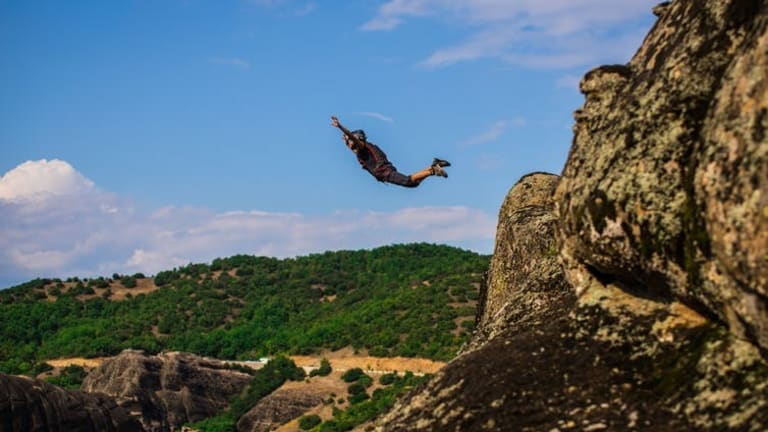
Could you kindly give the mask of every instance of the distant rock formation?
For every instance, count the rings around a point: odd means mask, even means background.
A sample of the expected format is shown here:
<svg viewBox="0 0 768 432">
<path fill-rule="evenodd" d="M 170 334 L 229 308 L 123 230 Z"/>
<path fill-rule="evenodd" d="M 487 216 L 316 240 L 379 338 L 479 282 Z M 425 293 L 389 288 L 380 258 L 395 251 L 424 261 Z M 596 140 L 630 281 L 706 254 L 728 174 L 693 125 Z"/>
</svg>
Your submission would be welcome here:
<svg viewBox="0 0 768 432">
<path fill-rule="evenodd" d="M 321 395 L 306 392 L 302 389 L 279 389 L 262 399 L 238 420 L 237 425 L 238 432 L 265 432 L 277 429 L 280 425 L 300 416 L 310 409 L 322 403 L 323 399 Z"/>
<path fill-rule="evenodd" d="M 79 391 L 66 390 L 39 380 L 17 376 L 12 376 L 0 373 L 0 432 L 54 431 L 103 432 L 140 432 L 144 430 L 138 420 L 132 417 L 111 398 L 102 395 L 90 394 Z"/>
<path fill-rule="evenodd" d="M 628 65 L 603 66 L 588 73 L 581 82 L 585 105 L 575 113 L 574 141 L 562 177 L 540 174 L 525 176 L 512 188 L 501 209 L 494 257 L 482 291 L 477 334 L 461 355 L 374 423 L 377 431 L 490 430 L 531 431 L 600 430 L 696 431 L 762 431 L 768 429 L 768 131 L 768 3 L 762 0 L 676 0 L 653 8 L 659 20 Z"/>
<path fill-rule="evenodd" d="M 224 362 L 187 353 L 168 352 L 153 356 L 137 350 L 125 350 L 119 355 L 103 363 L 87 376 L 82 385 L 83 391 L 103 393 L 114 397 L 118 404 L 137 417 L 148 431 L 166 431 L 178 428 L 185 423 L 198 421 L 217 414 L 227 407 L 230 399 L 244 389 L 251 380 L 253 376 L 232 369 Z"/>
</svg>

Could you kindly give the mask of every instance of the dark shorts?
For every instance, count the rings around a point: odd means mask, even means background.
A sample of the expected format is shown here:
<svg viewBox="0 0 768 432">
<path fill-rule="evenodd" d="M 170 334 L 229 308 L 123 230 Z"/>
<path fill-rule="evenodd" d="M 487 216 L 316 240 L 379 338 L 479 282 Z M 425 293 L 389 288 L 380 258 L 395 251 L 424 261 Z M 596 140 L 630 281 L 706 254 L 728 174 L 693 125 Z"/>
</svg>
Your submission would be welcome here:
<svg viewBox="0 0 768 432">
<path fill-rule="evenodd" d="M 419 183 L 412 180 L 410 176 L 401 173 L 397 171 L 395 167 L 390 165 L 390 166 L 378 175 L 375 177 L 380 181 L 394 184 L 399 185 L 405 187 L 415 187 L 419 185 Z"/>
</svg>

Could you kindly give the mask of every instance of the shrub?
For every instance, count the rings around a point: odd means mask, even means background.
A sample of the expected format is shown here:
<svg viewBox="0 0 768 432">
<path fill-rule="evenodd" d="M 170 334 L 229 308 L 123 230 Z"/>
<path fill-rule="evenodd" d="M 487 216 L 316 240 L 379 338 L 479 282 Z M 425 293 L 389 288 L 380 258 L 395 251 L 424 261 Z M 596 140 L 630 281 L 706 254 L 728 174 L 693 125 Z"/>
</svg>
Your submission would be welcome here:
<svg viewBox="0 0 768 432">
<path fill-rule="evenodd" d="M 93 288 L 92 288 L 89 283 L 89 286 L 85 286 L 80 283 L 78 283 L 78 284 L 69 290 L 68 293 L 75 296 L 80 295 L 90 295 L 95 294 L 95 292 Z"/>
<path fill-rule="evenodd" d="M 299 428 L 302 430 L 309 430 L 320 424 L 322 420 L 317 414 L 313 414 L 306 416 L 302 416 L 299 421 Z"/>
<path fill-rule="evenodd" d="M 353 382 L 358 380 L 364 375 L 365 375 L 362 369 L 360 368 L 354 368 L 347 371 L 342 375 L 342 379 L 346 382 Z"/>
<path fill-rule="evenodd" d="M 369 354 L 372 356 L 377 357 L 388 357 L 389 355 L 389 351 L 385 348 L 384 347 L 379 345 L 374 347 L 369 350 Z"/>
<path fill-rule="evenodd" d="M 63 368 L 59 376 L 51 377 L 46 380 L 50 383 L 68 389 L 79 389 L 86 375 L 85 369 L 78 365 L 71 365 Z"/>
<path fill-rule="evenodd" d="M 162 271 L 157 273 L 154 280 L 155 283 L 158 287 L 166 285 L 178 279 L 179 275 L 176 271 Z"/>
<path fill-rule="evenodd" d="M 355 405 L 367 400 L 371 398 L 370 397 L 364 390 L 362 393 L 359 393 L 349 397 L 349 401 L 351 405 Z"/>
<path fill-rule="evenodd" d="M 254 269 L 251 267 L 245 267 L 237 269 L 236 274 L 239 277 L 247 276 L 251 276 L 254 275 Z"/>
<path fill-rule="evenodd" d="M 337 424 L 334 420 L 330 420 L 325 422 L 320 426 L 319 432 L 337 432 L 342 429 L 339 429 Z"/>
<path fill-rule="evenodd" d="M 225 367 L 230 370 L 234 370 L 245 373 L 250 375 L 254 375 L 256 372 L 256 370 L 246 365 L 244 365 L 237 363 L 226 363 Z"/>
<path fill-rule="evenodd" d="M 225 413 L 217 416 L 208 418 L 196 423 L 189 425 L 194 430 L 201 432 L 237 432 L 236 423 L 230 413 Z"/>
<path fill-rule="evenodd" d="M 44 372 L 48 371 L 53 370 L 53 367 L 49 364 L 45 362 L 39 362 L 41 363 L 36 363 L 32 369 L 32 374 L 34 375 L 38 375 Z"/>
<path fill-rule="evenodd" d="M 397 377 L 396 373 L 389 373 L 381 376 L 379 379 L 380 384 L 385 385 L 385 386 L 390 385 L 394 383 Z"/>
<path fill-rule="evenodd" d="M 365 387 L 369 387 L 373 384 L 373 380 L 370 376 L 363 374 L 365 375 L 361 376 L 357 383 L 359 383 Z"/>
<path fill-rule="evenodd" d="M 363 393 L 367 390 L 366 389 L 364 385 L 358 382 L 357 382 L 348 386 L 348 393 L 352 396 L 362 393 Z"/>
<path fill-rule="evenodd" d="M 253 379 L 244 393 L 234 398 L 231 403 L 230 408 L 233 418 L 237 419 L 255 405 L 259 400 L 279 387 L 287 380 L 299 381 L 304 379 L 305 373 L 303 369 L 296 366 L 292 360 L 284 356 L 278 356 L 271 360 L 262 368 L 256 371 Z"/>
<path fill-rule="evenodd" d="M 107 288 L 109 285 L 109 281 L 101 277 L 96 279 L 92 279 L 88 282 L 87 287 L 90 288 L 96 287 L 97 288 Z"/>
<path fill-rule="evenodd" d="M 312 370 L 309 375 L 311 376 L 309 377 L 320 376 L 327 376 L 331 373 L 332 369 L 329 362 L 325 357 L 321 361 L 320 367 L 317 369 Z"/>
</svg>

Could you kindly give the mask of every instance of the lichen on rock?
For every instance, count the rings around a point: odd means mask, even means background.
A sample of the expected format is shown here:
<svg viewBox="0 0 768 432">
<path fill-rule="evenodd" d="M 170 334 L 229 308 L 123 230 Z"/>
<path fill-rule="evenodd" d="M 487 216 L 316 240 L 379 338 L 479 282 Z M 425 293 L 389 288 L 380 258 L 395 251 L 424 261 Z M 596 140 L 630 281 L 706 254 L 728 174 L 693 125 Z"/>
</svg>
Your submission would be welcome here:
<svg viewBox="0 0 768 432">
<path fill-rule="evenodd" d="M 730 1 L 676 1 L 664 6 L 659 20 L 631 62 L 626 67 L 600 67 L 587 74 L 580 85 L 586 100 L 576 116 L 573 145 L 557 192 L 563 253 L 569 281 L 578 288 L 578 264 L 584 264 L 599 273 L 668 299 L 675 298 L 718 317 L 736 332 L 768 349 L 768 264 L 764 258 L 768 249 L 768 219 L 761 214 L 768 203 L 768 142 L 764 133 L 768 100 L 767 54 L 768 22 L 765 3 L 756 0 Z"/>
<path fill-rule="evenodd" d="M 680 0 L 662 3 L 652 11 L 660 18 L 628 65 L 601 66 L 586 74 L 580 85 L 586 102 L 575 112 L 574 141 L 561 177 L 537 173 L 520 179 L 510 191 L 501 208 L 494 255 L 481 294 L 476 333 L 472 341 L 429 382 L 409 394 L 375 424 L 377 431 L 486 430 L 544 431 L 560 430 L 761 431 L 768 428 L 768 131 L 768 3 L 760 0 Z"/>
</svg>

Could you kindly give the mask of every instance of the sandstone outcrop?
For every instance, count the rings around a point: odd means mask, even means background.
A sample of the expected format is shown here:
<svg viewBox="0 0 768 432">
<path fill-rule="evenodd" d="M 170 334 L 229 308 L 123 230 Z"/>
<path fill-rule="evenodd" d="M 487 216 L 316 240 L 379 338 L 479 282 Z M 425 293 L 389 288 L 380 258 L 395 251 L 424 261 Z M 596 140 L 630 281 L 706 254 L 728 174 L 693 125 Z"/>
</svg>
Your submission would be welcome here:
<svg viewBox="0 0 768 432">
<path fill-rule="evenodd" d="M 7 432 L 47 431 L 100 432 L 140 432 L 144 430 L 138 420 L 132 417 L 112 399 L 103 395 L 90 394 L 79 391 L 67 390 L 32 378 L 0 374 L 0 431 Z"/>
<path fill-rule="evenodd" d="M 307 411 L 323 402 L 322 396 L 298 389 L 280 389 L 262 399 L 238 420 L 236 427 L 239 432 L 264 432 L 275 430 L 281 425 L 302 415 Z"/>
<path fill-rule="evenodd" d="M 636 287 L 639 291 L 669 299 L 678 298 L 702 312 L 715 316 L 740 336 L 748 337 L 764 349 L 768 348 L 768 146 L 766 138 L 768 91 L 768 4 L 759 0 L 695 1 L 678 0 L 658 10 L 659 20 L 629 65 L 598 68 L 588 73 L 580 84 L 587 101 L 577 113 L 573 144 L 558 191 L 563 256 L 568 279 L 577 290 L 584 288 L 589 273 Z"/>
<path fill-rule="evenodd" d="M 551 300 L 570 295 L 570 288 L 565 280 L 558 257 L 554 233 L 557 226 L 553 196 L 559 180 L 559 176 L 543 173 L 533 173 L 522 178 L 507 196 L 500 210 L 496 238 L 496 244 L 477 313 L 477 331 L 472 341 L 464 350 L 476 348 L 511 326 L 524 324 L 532 321 L 544 319 Z"/>
<path fill-rule="evenodd" d="M 659 20 L 628 65 L 603 66 L 588 73 L 580 84 L 586 103 L 575 113 L 574 142 L 561 177 L 542 174 L 525 176 L 513 187 L 502 206 L 494 256 L 482 292 L 477 334 L 461 355 L 375 422 L 375 431 L 423 431 L 508 430 L 512 431 L 619 430 L 678 431 L 760 431 L 768 429 L 768 190 L 768 3 L 760 0 L 676 0 L 653 8 Z"/>
<path fill-rule="evenodd" d="M 230 399 L 244 389 L 252 379 L 251 375 L 232 369 L 224 362 L 187 353 L 167 352 L 153 356 L 137 350 L 125 350 L 119 355 L 101 364 L 86 377 L 82 385 L 84 391 L 102 393 L 114 397 L 119 405 L 138 418 L 148 431 L 165 431 L 215 415 L 227 407 Z"/>
<path fill-rule="evenodd" d="M 512 189 L 503 207 L 501 229 L 490 271 L 482 290 L 487 294 L 480 314 L 477 339 L 422 387 L 400 400 L 394 409 L 376 421 L 375 431 L 450 431 L 499 430 L 522 431 L 585 430 L 637 430 L 660 431 L 701 430 L 763 430 L 768 424 L 768 367 L 757 346 L 730 333 L 724 325 L 701 314 L 677 300 L 665 300 L 631 291 L 627 285 L 590 276 L 578 294 L 575 289 L 562 289 L 566 273 L 554 263 L 557 259 L 546 245 L 555 240 L 557 221 L 552 191 L 556 184 L 556 176 L 540 174 L 525 177 Z M 552 284 L 549 291 L 540 283 L 510 276 L 514 274 L 545 275 Z M 536 242 L 513 234 L 539 232 L 544 238 Z M 505 250 L 521 255 L 505 265 L 497 261 L 513 259 Z"/>
</svg>

